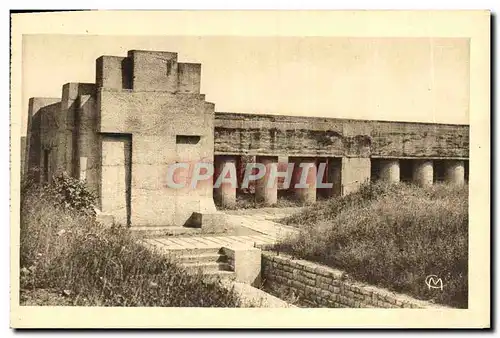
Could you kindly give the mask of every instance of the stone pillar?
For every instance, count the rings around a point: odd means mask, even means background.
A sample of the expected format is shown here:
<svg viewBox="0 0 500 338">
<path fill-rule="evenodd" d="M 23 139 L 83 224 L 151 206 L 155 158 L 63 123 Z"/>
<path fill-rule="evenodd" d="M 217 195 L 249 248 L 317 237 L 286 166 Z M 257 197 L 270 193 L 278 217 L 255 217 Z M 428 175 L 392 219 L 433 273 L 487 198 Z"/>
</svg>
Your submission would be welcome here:
<svg viewBox="0 0 500 338">
<path fill-rule="evenodd" d="M 270 179 L 271 171 L 278 171 L 278 157 L 274 156 L 256 156 L 256 162 L 263 164 L 266 168 L 266 172 L 263 177 L 256 181 L 255 190 L 255 196 L 256 202 L 261 203 L 267 206 L 271 206 L 277 204 L 277 179 L 275 179 L 270 188 L 268 186 Z"/>
<path fill-rule="evenodd" d="M 236 190 L 237 195 L 239 194 L 243 194 L 245 191 L 241 188 L 245 173 L 246 165 L 245 160 L 244 162 L 242 156 L 236 156 L 236 161 L 237 181 L 237 192 Z"/>
<path fill-rule="evenodd" d="M 369 157 L 363 158 L 354 158 L 342 157 L 341 178 L 341 184 L 342 182 L 341 192 L 342 196 L 344 196 L 359 190 L 362 184 L 370 181 L 371 175 L 371 161 Z"/>
<path fill-rule="evenodd" d="M 79 101 L 80 105 L 77 110 L 78 114 L 75 120 L 75 130 L 76 142 L 73 147 L 75 160 L 73 160 L 73 175 L 81 180 L 86 182 L 88 188 L 93 191 L 99 192 L 100 180 L 100 174 L 99 169 L 101 161 L 101 146 L 100 135 L 94 131 L 98 129 L 98 120 L 96 117 L 96 103 L 94 98 L 90 95 L 81 95 Z"/>
<path fill-rule="evenodd" d="M 81 181 L 85 182 L 86 181 L 87 167 L 87 157 L 80 157 L 79 160 L 79 174 L 78 176 L 80 180 Z"/>
<path fill-rule="evenodd" d="M 317 172 L 317 162 L 315 158 L 291 157 L 290 156 L 289 161 L 294 163 L 294 168 L 291 183 L 290 189 L 293 190 L 297 200 L 304 204 L 308 204 L 316 202 Z M 307 170 L 307 176 L 305 182 L 301 182 L 301 179 L 303 170 Z M 297 187 L 295 186 L 301 183 L 307 184 L 307 187 Z M 302 167 L 300 166 L 302 163 Z"/>
<path fill-rule="evenodd" d="M 418 185 L 423 187 L 427 187 L 433 185 L 433 161 L 425 159 L 426 160 L 414 160 L 413 165 L 413 181 Z"/>
<path fill-rule="evenodd" d="M 236 203 L 236 184 L 232 184 L 228 182 L 223 182 L 220 186 L 214 189 L 214 199 L 216 203 L 223 207 L 233 207 Z M 236 173 L 237 156 L 215 156 L 214 184 L 216 182 L 222 172 L 223 174 L 224 167 L 228 166 L 225 172 L 227 173 L 227 170 L 231 167 L 235 169 L 230 171 Z M 229 178 L 229 174 L 226 174 L 226 178 Z M 237 181 L 236 177 L 233 178 L 233 180 Z"/>
<path fill-rule="evenodd" d="M 341 180 L 341 173 L 342 163 L 341 158 L 328 158 L 327 161 L 326 171 L 324 175 L 324 183 L 332 183 L 332 189 L 324 188 L 319 191 L 323 191 L 323 197 L 329 198 L 335 196 L 341 196 L 341 190 L 342 185 Z"/>
<path fill-rule="evenodd" d="M 332 189 L 330 188 L 324 188 L 322 185 L 329 183 L 328 178 L 328 158 L 321 157 L 317 159 L 317 197 L 329 198 L 332 194 Z M 322 175 L 320 178 L 320 168 L 322 168 Z"/>
<path fill-rule="evenodd" d="M 399 160 L 395 159 L 389 159 L 385 160 L 381 160 L 379 161 L 380 167 L 380 180 L 386 181 L 389 182 L 396 183 L 400 182 L 400 169 Z"/>
<path fill-rule="evenodd" d="M 464 161 L 460 160 L 449 160 L 444 162 L 445 168 L 445 181 L 448 183 L 460 186 L 464 184 L 465 178 L 465 172 Z"/>
</svg>

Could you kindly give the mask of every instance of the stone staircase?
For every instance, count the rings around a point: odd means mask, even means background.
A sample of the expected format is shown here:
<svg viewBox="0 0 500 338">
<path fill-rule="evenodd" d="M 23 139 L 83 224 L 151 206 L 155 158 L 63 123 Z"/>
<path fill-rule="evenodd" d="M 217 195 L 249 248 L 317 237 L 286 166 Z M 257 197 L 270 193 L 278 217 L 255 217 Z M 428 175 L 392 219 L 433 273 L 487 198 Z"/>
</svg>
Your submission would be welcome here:
<svg viewBox="0 0 500 338">
<path fill-rule="evenodd" d="M 228 262 L 228 259 L 221 248 L 199 248 L 195 249 L 191 249 L 179 250 L 174 256 L 176 261 L 190 274 L 202 274 L 208 277 L 219 277 L 227 279 L 234 279 L 235 275 L 234 271 Z"/>
<path fill-rule="evenodd" d="M 189 274 L 202 274 L 205 280 L 219 280 L 221 285 L 229 291 L 237 293 L 241 301 L 241 307 L 295 307 L 286 302 L 259 289 L 261 282 L 261 248 L 272 247 L 277 239 L 263 234 L 248 236 L 224 236 L 202 237 L 175 237 L 153 238 L 142 238 L 138 241 L 146 247 L 155 251 L 169 256 Z"/>
</svg>

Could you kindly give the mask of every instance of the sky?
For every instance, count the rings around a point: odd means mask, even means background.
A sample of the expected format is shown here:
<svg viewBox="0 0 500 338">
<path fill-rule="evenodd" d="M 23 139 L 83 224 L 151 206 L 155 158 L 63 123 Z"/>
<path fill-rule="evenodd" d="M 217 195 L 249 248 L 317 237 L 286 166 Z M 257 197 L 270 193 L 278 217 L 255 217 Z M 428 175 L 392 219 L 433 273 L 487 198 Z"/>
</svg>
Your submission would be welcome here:
<svg viewBox="0 0 500 338">
<path fill-rule="evenodd" d="M 102 55 L 126 56 L 128 50 L 139 49 L 177 52 L 179 62 L 194 62 L 202 64 L 201 92 L 205 94 L 207 101 L 215 103 L 216 111 L 381 120 L 462 124 L 469 124 L 469 40 L 457 38 L 372 38 L 304 37 L 172 36 L 150 36 L 48 35 L 23 35 L 23 106 L 22 129 L 25 135 L 29 97 L 61 97 L 62 84 L 69 82 L 95 82 L 95 60 Z"/>
</svg>

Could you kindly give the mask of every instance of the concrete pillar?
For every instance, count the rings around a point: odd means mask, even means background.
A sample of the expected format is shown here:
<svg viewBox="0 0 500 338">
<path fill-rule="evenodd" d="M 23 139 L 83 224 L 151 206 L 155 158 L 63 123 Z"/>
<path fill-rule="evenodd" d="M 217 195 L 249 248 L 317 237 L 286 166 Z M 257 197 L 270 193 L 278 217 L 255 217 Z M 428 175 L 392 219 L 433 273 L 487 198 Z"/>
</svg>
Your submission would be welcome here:
<svg viewBox="0 0 500 338">
<path fill-rule="evenodd" d="M 290 189 L 293 190 L 297 200 L 303 204 L 308 204 L 316 202 L 317 172 L 317 162 L 315 158 L 289 157 L 289 162 L 294 162 L 294 168 L 291 183 Z M 303 170 L 307 170 L 307 174 L 305 182 L 301 182 L 301 179 Z M 301 183 L 304 183 L 308 187 L 295 187 Z"/>
<path fill-rule="evenodd" d="M 237 195 L 240 194 L 244 194 L 246 189 L 242 189 L 242 183 L 244 178 L 246 166 L 247 162 L 243 160 L 242 156 L 236 156 L 236 160 L 237 180 L 237 192 L 236 190 Z"/>
<path fill-rule="evenodd" d="M 445 181 L 448 183 L 460 186 L 464 184 L 465 178 L 465 172 L 464 161 L 460 160 L 449 160 L 444 162 L 445 168 Z"/>
<path fill-rule="evenodd" d="M 354 158 L 342 157 L 341 180 L 341 190 L 342 196 L 344 196 L 359 190 L 362 184 L 370 181 L 371 175 L 371 162 L 370 158 Z"/>
<path fill-rule="evenodd" d="M 278 171 L 278 157 L 274 156 L 256 156 L 256 162 L 263 164 L 266 168 L 266 172 L 264 176 L 260 179 L 256 181 L 255 190 L 255 196 L 256 202 L 261 203 L 267 206 L 271 206 L 277 204 L 277 179 L 273 181 L 271 187 L 268 187 L 270 176 L 272 171 Z"/>
<path fill-rule="evenodd" d="M 80 157 L 79 160 L 79 174 L 78 176 L 80 180 L 81 181 L 85 182 L 86 181 L 87 167 L 87 157 Z"/>
<path fill-rule="evenodd" d="M 215 188 L 213 193 L 214 201 L 218 204 L 223 207 L 233 207 L 236 203 L 236 184 L 232 184 L 228 182 L 223 182 L 219 187 Z M 215 156 L 214 184 L 221 173 L 223 173 L 224 166 L 228 166 L 228 169 L 235 169 L 230 171 L 236 174 L 237 156 Z M 236 181 L 236 176 L 232 179 Z M 228 178 L 228 174 L 226 174 L 226 178 Z"/>
<path fill-rule="evenodd" d="M 332 183 L 333 185 L 331 189 L 326 188 L 322 189 L 323 193 L 323 196 L 329 198 L 335 196 L 341 196 L 341 186 L 342 188 L 341 179 L 341 171 L 342 165 L 341 158 L 327 158 L 327 164 L 325 176 L 324 183 Z"/>
<path fill-rule="evenodd" d="M 395 159 L 388 159 L 386 160 L 380 160 L 379 162 L 380 166 L 380 170 L 379 174 L 380 176 L 380 180 L 396 183 L 400 182 L 400 169 L 399 160 Z"/>
<path fill-rule="evenodd" d="M 329 183 L 328 178 L 328 158 L 318 158 L 317 165 L 317 179 L 318 177 L 317 186 L 317 198 L 320 196 L 324 198 L 328 198 L 331 197 L 332 193 L 332 189 L 330 188 L 324 188 L 322 185 Z M 322 175 L 320 178 L 320 168 L 322 168 Z M 321 182 L 318 180 L 321 179 Z"/>
<path fill-rule="evenodd" d="M 433 160 L 414 160 L 413 165 L 413 181 L 418 185 L 423 187 L 427 187 L 433 184 Z"/>
</svg>

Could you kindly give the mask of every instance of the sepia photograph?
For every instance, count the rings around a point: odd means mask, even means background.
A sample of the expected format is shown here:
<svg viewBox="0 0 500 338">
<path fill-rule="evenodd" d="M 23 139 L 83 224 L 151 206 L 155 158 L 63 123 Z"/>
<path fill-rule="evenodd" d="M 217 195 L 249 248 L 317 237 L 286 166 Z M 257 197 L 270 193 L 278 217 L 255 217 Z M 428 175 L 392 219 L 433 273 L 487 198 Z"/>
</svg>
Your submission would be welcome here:
<svg viewBox="0 0 500 338">
<path fill-rule="evenodd" d="M 450 19 L 471 18 L 482 24 L 479 39 L 487 64 L 479 61 L 476 41 L 459 31 L 424 35 L 401 28 L 401 33 L 366 34 L 272 32 L 239 34 L 235 31 L 198 33 L 192 31 L 194 18 L 208 17 L 195 26 L 201 29 L 224 13 L 235 19 L 246 14 L 249 23 L 261 16 L 264 30 L 267 22 L 292 22 L 293 12 L 246 12 L 152 12 L 153 21 L 163 16 L 184 22 L 186 33 L 173 29 L 169 34 L 93 33 L 89 12 L 59 13 L 46 21 L 56 23 L 60 16 L 78 15 L 90 25 L 86 31 L 48 33 L 31 28 L 16 36 L 16 52 L 12 59 L 14 95 L 11 114 L 11 170 L 12 180 L 11 229 L 12 272 L 11 311 L 31 311 L 47 317 L 62 311 L 114 311 L 114 327 L 137 327 L 125 318 L 141 314 L 143 326 L 154 317 L 155 327 L 180 327 L 207 326 L 210 317 L 188 324 L 162 318 L 163 311 L 196 317 L 203 312 L 218 317 L 225 311 L 241 318 L 214 327 L 273 327 L 272 321 L 252 324 L 249 316 L 278 314 L 275 327 L 293 326 L 294 316 L 306 315 L 297 324 L 323 311 L 310 325 L 352 325 L 383 326 L 391 320 L 399 327 L 439 327 L 449 313 L 452 328 L 468 324 L 456 319 L 469 317 L 473 327 L 489 325 L 489 13 L 484 11 L 448 12 Z M 67 324 L 44 324 L 59 327 L 103 327 L 87 318 L 66 314 Z M 29 319 L 20 315 L 10 325 L 39 327 Z M 302 19 L 323 19 L 322 13 L 304 12 Z M 334 17 L 344 14 L 347 20 L 357 13 L 330 13 Z M 415 318 L 415 325 L 400 317 Z M 344 322 L 337 315 L 353 317 Z M 399 13 L 370 12 L 395 16 Z"/>
</svg>

